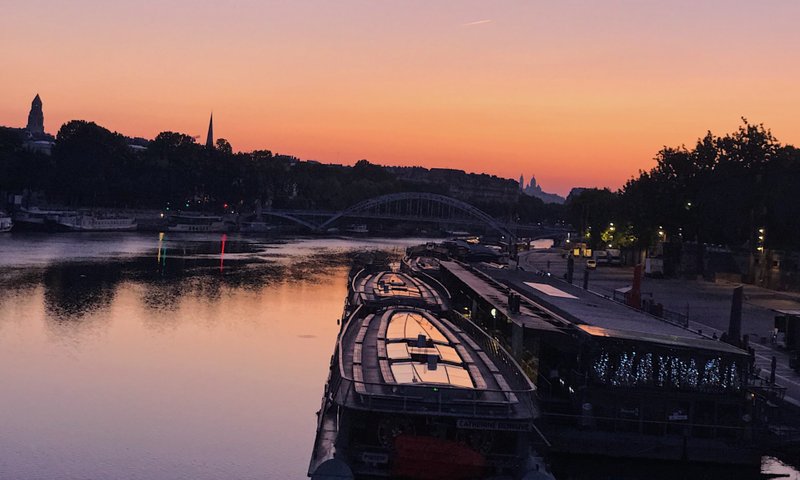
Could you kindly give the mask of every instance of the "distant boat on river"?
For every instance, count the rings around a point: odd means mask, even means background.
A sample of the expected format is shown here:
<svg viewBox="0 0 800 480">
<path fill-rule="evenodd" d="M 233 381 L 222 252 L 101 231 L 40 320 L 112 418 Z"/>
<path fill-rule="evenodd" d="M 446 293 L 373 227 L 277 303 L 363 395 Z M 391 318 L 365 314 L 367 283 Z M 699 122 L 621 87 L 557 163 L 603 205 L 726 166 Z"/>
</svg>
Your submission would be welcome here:
<svg viewBox="0 0 800 480">
<path fill-rule="evenodd" d="M 174 214 L 169 217 L 168 231 L 173 232 L 208 233 L 224 233 L 230 231 L 230 226 L 221 216 L 189 213 L 181 213 L 179 214 Z"/>
<path fill-rule="evenodd" d="M 354 224 L 347 227 L 344 231 L 345 233 L 353 235 L 366 235 L 370 233 L 366 224 Z"/>
<path fill-rule="evenodd" d="M 36 207 L 18 209 L 14 214 L 14 224 L 17 228 L 25 230 L 50 231 L 131 231 L 136 230 L 137 226 L 135 218 L 117 214 L 86 211 L 48 209 L 44 210 Z"/>
<path fill-rule="evenodd" d="M 13 213 L 13 219 L 16 229 L 43 231 L 53 231 L 57 229 L 56 227 L 58 218 L 63 215 L 77 215 L 77 212 L 73 210 L 44 210 L 37 207 L 31 207 L 27 208 L 21 208 Z"/>
<path fill-rule="evenodd" d="M 133 231 L 137 229 L 136 219 L 132 217 L 128 216 L 113 214 L 104 214 L 85 212 L 87 213 L 66 214 L 57 216 L 56 222 L 57 229 L 71 231 Z"/>
</svg>

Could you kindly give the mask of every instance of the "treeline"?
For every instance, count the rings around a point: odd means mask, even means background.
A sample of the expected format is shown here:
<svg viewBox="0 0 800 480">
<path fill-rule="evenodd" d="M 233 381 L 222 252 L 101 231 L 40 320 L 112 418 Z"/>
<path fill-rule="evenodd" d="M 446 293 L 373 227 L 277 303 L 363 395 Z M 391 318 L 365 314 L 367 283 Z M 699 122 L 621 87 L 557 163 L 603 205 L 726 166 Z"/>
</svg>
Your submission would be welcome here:
<svg viewBox="0 0 800 480">
<path fill-rule="evenodd" d="M 605 243 L 643 247 L 652 246 L 658 241 L 692 241 L 752 249 L 760 248 L 797 249 L 800 244 L 800 150 L 790 145 L 783 145 L 762 125 L 750 124 L 744 119 L 738 131 L 720 137 L 709 132 L 692 147 L 663 148 L 655 157 L 656 166 L 648 171 L 640 171 L 638 177 L 630 179 L 617 193 L 606 190 L 587 190 L 569 200 L 565 214 L 570 221 L 581 233 L 588 233 L 592 244 L 596 247 Z"/>
<path fill-rule="evenodd" d="M 426 191 L 454 195 L 483 209 L 499 218 L 524 222 L 557 221 L 561 212 L 535 198 L 514 196 L 517 182 L 493 178 L 490 186 L 488 176 L 460 174 L 470 180 L 460 188 L 443 181 L 415 181 L 401 178 L 391 170 L 362 160 L 351 167 L 299 161 L 293 157 L 277 155 L 268 150 L 235 153 L 227 140 L 219 139 L 213 149 L 197 143 L 193 137 L 175 132 L 162 132 L 144 148 L 131 147 L 127 138 L 91 122 L 71 121 L 61 126 L 50 156 L 24 149 L 24 139 L 19 129 L 0 129 L 0 190 L 8 193 L 39 192 L 47 203 L 78 207 L 89 206 L 194 210 L 217 212 L 228 209 L 244 212 L 254 211 L 257 204 L 271 208 L 341 210 L 362 200 L 384 194 L 407 191 Z M 497 188 L 497 182 L 508 182 L 512 193 L 511 200 L 496 200 L 480 195 L 490 188 Z"/>
<path fill-rule="evenodd" d="M 516 195 L 516 181 L 446 170 L 386 168 L 361 160 L 351 167 L 300 161 L 265 150 L 235 153 L 228 142 L 219 138 L 215 148 L 206 148 L 189 135 L 163 131 L 144 148 L 132 148 L 127 138 L 88 121 L 70 121 L 60 128 L 50 156 L 26 150 L 20 129 L 0 129 L 0 193 L 37 192 L 47 203 L 64 205 L 195 210 L 219 212 L 226 208 L 249 213 L 259 204 L 271 208 L 340 210 L 372 196 L 408 191 L 426 191 L 453 196 L 472 204 L 503 221 L 525 223 L 567 221 L 596 248 L 602 245 L 648 247 L 660 241 L 692 241 L 746 248 L 797 249 L 800 242 L 800 150 L 790 145 L 783 145 L 763 126 L 745 121 L 736 132 L 719 137 L 709 132 L 692 147 L 665 147 L 655 155 L 656 167 L 629 180 L 619 191 L 589 189 L 570 197 L 565 205 L 548 204 L 527 195 Z"/>
</svg>

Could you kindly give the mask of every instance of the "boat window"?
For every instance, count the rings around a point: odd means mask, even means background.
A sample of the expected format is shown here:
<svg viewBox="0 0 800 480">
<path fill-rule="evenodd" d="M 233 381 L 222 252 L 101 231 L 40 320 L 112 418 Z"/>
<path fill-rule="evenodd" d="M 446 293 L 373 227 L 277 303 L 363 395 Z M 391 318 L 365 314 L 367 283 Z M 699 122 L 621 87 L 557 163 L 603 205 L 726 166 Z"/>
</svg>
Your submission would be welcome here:
<svg viewBox="0 0 800 480">
<path fill-rule="evenodd" d="M 464 388 L 475 388 L 470 372 L 462 366 L 465 361 L 436 324 L 424 314 L 416 311 L 395 311 L 390 315 L 386 336 L 386 353 L 391 362 L 390 367 L 395 381 L 399 384 L 422 383 L 441 384 Z M 437 368 L 429 371 L 427 361 L 412 361 L 412 359 L 426 359 L 430 356 L 438 357 Z M 424 335 L 428 341 L 426 346 L 416 346 L 419 335 Z"/>
<path fill-rule="evenodd" d="M 418 347 L 410 345 L 406 341 L 387 343 L 387 355 L 390 360 L 399 360 L 410 359 L 413 354 L 414 356 L 421 355 L 433 355 L 438 356 L 441 362 L 457 364 L 463 363 L 463 360 L 455 349 L 449 346 L 439 345 L 435 345 L 432 347 Z"/>
<path fill-rule="evenodd" d="M 396 360 L 409 359 L 411 358 L 407 343 L 403 342 L 397 343 L 387 343 L 387 355 L 389 359 Z"/>
<path fill-rule="evenodd" d="M 413 364 L 409 363 L 393 363 L 391 366 L 391 370 L 396 382 L 399 384 L 403 384 L 414 383 L 415 378 Z"/>
<path fill-rule="evenodd" d="M 397 383 L 401 384 L 424 383 L 450 385 L 463 388 L 474 388 L 474 385 L 469 375 L 468 371 L 461 367 L 441 364 L 434 370 L 430 370 L 426 363 L 402 362 L 391 364 L 391 369 Z"/>
<path fill-rule="evenodd" d="M 457 367 L 449 365 L 446 365 L 445 367 L 447 371 L 450 383 L 452 385 L 465 388 L 474 388 L 473 382 L 467 370 L 461 367 Z"/>
<path fill-rule="evenodd" d="M 443 362 L 454 363 L 459 364 L 463 362 L 462 358 L 460 356 L 456 350 L 452 347 L 443 345 L 434 345 L 437 351 L 439 356 Z"/>
<path fill-rule="evenodd" d="M 419 335 L 423 335 L 435 342 L 448 343 L 447 339 L 437 327 L 421 314 L 414 312 L 397 312 L 391 316 L 387 332 L 387 339 L 392 340 L 400 340 L 405 339 L 412 340 L 416 340 Z"/>
</svg>

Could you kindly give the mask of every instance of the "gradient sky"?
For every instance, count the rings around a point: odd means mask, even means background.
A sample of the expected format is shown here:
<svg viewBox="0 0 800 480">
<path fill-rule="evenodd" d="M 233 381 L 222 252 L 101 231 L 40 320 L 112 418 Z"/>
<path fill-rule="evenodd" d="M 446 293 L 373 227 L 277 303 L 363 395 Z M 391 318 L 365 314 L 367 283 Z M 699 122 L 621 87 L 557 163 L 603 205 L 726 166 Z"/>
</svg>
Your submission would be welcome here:
<svg viewBox="0 0 800 480">
<path fill-rule="evenodd" d="M 654 164 L 652 157 L 664 145 L 691 144 L 708 130 L 721 134 L 736 130 L 743 115 L 751 122 L 764 123 L 784 143 L 800 144 L 800 1 L 783 1 L 490 1 L 372 0 L 302 1 L 148 0 L 136 1 L 82 0 L 64 1 L 4 0 L 0 17 L 0 125 L 24 126 L 31 99 L 37 91 L 43 98 L 46 129 L 54 134 L 67 119 L 86 119 L 128 135 L 151 138 L 164 129 L 204 136 L 210 110 L 214 111 L 216 135 L 228 139 L 236 150 L 266 149 L 324 162 L 351 164 L 364 157 L 378 164 L 457 168 L 512 178 L 534 174 L 544 189 L 564 194 L 573 186 L 621 186 L 625 180 Z"/>
</svg>

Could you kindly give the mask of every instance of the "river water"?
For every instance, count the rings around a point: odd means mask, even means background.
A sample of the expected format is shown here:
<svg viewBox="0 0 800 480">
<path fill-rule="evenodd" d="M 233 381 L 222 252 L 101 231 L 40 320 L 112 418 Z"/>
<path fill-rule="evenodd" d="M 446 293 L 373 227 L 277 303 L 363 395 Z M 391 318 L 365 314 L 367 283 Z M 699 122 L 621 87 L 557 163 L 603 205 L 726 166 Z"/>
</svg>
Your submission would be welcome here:
<svg viewBox="0 0 800 480">
<path fill-rule="evenodd" d="M 0 235 L 0 479 L 304 479 L 315 432 L 315 422 L 346 293 L 346 276 L 353 253 L 381 249 L 400 256 L 406 247 L 423 239 L 296 239 L 282 242 L 219 235 L 95 234 L 32 235 Z"/>
<path fill-rule="evenodd" d="M 422 240 L 312 239 L 278 243 L 218 235 L 183 237 L 133 234 L 19 235 L 0 236 L 0 479 L 117 478 L 135 479 L 304 478 L 315 432 L 315 413 L 318 409 L 346 293 L 346 280 L 350 252 L 379 249 L 401 254 L 405 246 Z"/>
</svg>

